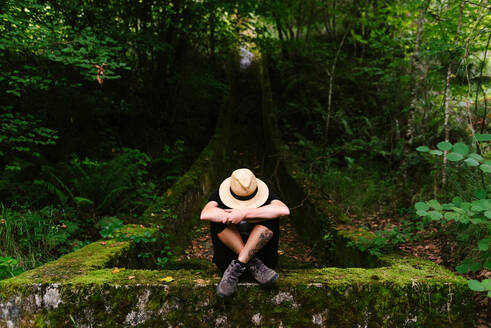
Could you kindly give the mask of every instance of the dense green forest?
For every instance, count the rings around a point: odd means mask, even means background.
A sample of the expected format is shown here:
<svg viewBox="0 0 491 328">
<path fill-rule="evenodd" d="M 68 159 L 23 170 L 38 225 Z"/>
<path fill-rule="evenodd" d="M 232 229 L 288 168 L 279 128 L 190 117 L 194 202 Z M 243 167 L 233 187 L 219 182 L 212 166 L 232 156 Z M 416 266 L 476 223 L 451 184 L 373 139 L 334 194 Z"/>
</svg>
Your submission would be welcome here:
<svg viewBox="0 0 491 328">
<path fill-rule="evenodd" d="M 35 267 L 107 235 L 124 223 L 140 223 L 137 218 L 190 167 L 212 135 L 231 75 L 229 67 L 238 61 L 242 48 L 266 64 L 271 81 L 276 120 L 287 149 L 301 161 L 317 193 L 337 204 L 360 228 L 374 232 L 375 239 L 360 239 L 354 246 L 376 256 L 398 248 L 435 261 L 468 278 L 470 289 L 491 294 L 491 156 L 489 126 L 491 94 L 491 2 L 486 0 L 330 1 L 307 0 L 223 1 L 218 0 L 122 1 L 90 1 L 8 0 L 0 3 L 0 278 L 6 278 Z"/>
</svg>

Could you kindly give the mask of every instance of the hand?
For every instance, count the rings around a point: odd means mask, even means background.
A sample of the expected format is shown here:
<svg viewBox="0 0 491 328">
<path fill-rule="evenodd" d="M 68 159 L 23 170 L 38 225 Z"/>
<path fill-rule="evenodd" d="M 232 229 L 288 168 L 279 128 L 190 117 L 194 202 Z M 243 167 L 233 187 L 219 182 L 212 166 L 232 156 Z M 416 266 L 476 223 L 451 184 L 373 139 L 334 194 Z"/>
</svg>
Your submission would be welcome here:
<svg viewBox="0 0 491 328">
<path fill-rule="evenodd" d="M 225 212 L 229 213 L 229 215 L 227 219 L 227 224 L 238 224 L 245 219 L 246 211 L 241 209 L 226 209 Z"/>
</svg>

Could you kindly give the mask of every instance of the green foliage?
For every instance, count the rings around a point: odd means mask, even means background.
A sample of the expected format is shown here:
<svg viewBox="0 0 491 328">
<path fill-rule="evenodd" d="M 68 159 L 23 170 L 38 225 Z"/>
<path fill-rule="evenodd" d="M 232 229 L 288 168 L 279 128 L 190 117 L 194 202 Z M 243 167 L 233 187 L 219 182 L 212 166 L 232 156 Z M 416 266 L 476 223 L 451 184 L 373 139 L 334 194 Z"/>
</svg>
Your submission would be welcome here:
<svg viewBox="0 0 491 328">
<path fill-rule="evenodd" d="M 38 211 L 34 211 L 24 207 L 16 208 L 8 208 L 1 204 L 0 211 L 0 242 L 1 256 L 11 257 L 17 261 L 16 265 L 24 270 L 30 269 L 55 258 L 62 254 L 72 251 L 74 247 L 80 246 L 75 237 L 79 232 L 79 225 L 73 221 L 72 213 L 68 212 L 52 207 L 46 207 Z"/>
<path fill-rule="evenodd" d="M 132 241 L 140 246 L 141 252 L 137 254 L 137 258 L 145 259 L 150 258 L 153 264 L 161 268 L 165 268 L 167 262 L 172 254 L 171 250 L 169 246 L 168 237 L 166 233 L 161 232 L 159 227 L 157 227 L 158 231 L 154 234 L 147 230 L 143 234 L 137 233 L 133 233 L 126 231 L 120 230 L 124 224 L 120 219 L 113 217 L 106 217 L 98 222 L 97 226 L 102 227 L 102 230 L 99 232 L 102 237 L 106 239 L 113 239 L 115 238 L 119 241 Z M 161 248 L 157 253 L 155 248 L 158 244 Z M 161 255 L 156 257 L 156 254 Z"/>
<path fill-rule="evenodd" d="M 420 216 L 442 224 L 450 223 L 457 226 L 456 233 L 457 240 L 464 244 L 472 243 L 477 246 L 471 249 L 465 260 L 460 263 L 457 267 L 457 271 L 464 274 L 469 271 L 476 272 L 483 268 L 491 269 L 491 251 L 490 247 L 491 241 L 491 184 L 484 188 L 481 187 L 481 181 L 475 181 L 474 184 L 473 200 L 466 201 L 459 196 L 453 198 L 451 202 L 441 204 L 438 200 L 431 200 L 424 202 L 418 202 L 415 204 L 416 214 Z M 491 172 L 488 169 L 490 161 L 475 152 L 470 152 L 470 147 L 463 143 L 452 144 L 448 142 L 441 142 L 436 145 L 440 150 L 448 151 L 447 159 L 452 162 L 464 162 L 468 167 L 478 168 L 485 173 Z M 469 280 L 469 287 L 475 291 L 491 290 L 484 287 L 489 285 L 489 283 L 480 283 L 474 280 Z M 429 153 L 433 156 L 442 156 L 442 154 L 433 152 L 427 147 L 419 147 L 417 150 L 423 153 Z M 477 135 L 476 140 L 483 140 L 487 139 L 487 135 Z M 487 149 L 487 145 L 482 144 L 481 147 Z"/>
<path fill-rule="evenodd" d="M 19 264 L 17 260 L 13 258 L 8 256 L 6 257 L 1 257 L 0 255 L 0 280 L 3 279 L 12 277 L 21 273 L 25 270 L 19 267 Z"/>
<path fill-rule="evenodd" d="M 132 211 L 145 207 L 153 198 L 153 192 L 156 184 L 146 181 L 147 167 L 150 160 L 149 156 L 136 149 L 122 148 L 112 159 L 102 162 L 91 160 L 87 157 L 83 160 L 74 155 L 70 162 L 61 166 L 59 170 L 55 170 L 49 167 L 43 167 L 44 179 L 35 179 L 34 184 L 39 190 L 52 195 L 61 204 L 87 210 L 95 214 L 110 214 L 122 211 Z"/>
<path fill-rule="evenodd" d="M 398 245 L 402 244 L 408 241 L 410 241 L 414 238 L 410 228 L 406 228 L 408 229 L 401 230 L 397 227 L 387 230 L 378 230 L 374 232 L 374 237 L 372 238 L 359 237 L 357 240 L 348 242 L 347 246 L 351 247 L 355 247 L 363 252 L 367 252 L 371 255 L 379 257 L 386 253 L 392 252 L 396 250 Z"/>
<path fill-rule="evenodd" d="M 72 86 L 81 86 L 81 83 L 74 83 L 63 78 L 56 69 L 70 69 L 79 71 L 84 78 L 94 79 L 94 64 L 105 64 L 104 78 L 109 79 L 120 78 L 115 72 L 121 68 L 128 69 L 127 64 L 116 59 L 123 49 L 116 41 L 109 36 L 97 33 L 90 27 L 81 28 L 64 23 L 62 14 L 55 10 L 55 6 L 49 3 L 40 3 L 35 0 L 9 0 L 5 5 L 5 9 L 0 14 L 0 32 L 3 36 L 0 40 L 0 48 L 3 54 L 3 58 L 13 57 L 27 59 L 37 59 L 34 65 L 27 60 L 14 62 L 0 59 L 0 81 L 8 81 L 8 87 L 4 89 L 6 93 L 19 97 L 33 89 L 47 90 L 58 83 L 62 82 Z"/>
<path fill-rule="evenodd" d="M 114 238 L 114 232 L 119 229 L 124 225 L 123 221 L 115 217 L 104 217 L 96 224 L 100 227 L 102 227 L 102 229 L 99 233 L 102 237 L 106 239 L 110 239 Z"/>
<path fill-rule="evenodd" d="M 58 137 L 55 131 L 41 125 L 41 120 L 36 119 L 30 114 L 25 116 L 21 114 L 12 111 L 12 106 L 0 106 L 0 169 L 10 171 L 19 171 L 24 167 L 30 164 L 35 158 L 39 158 L 42 147 L 55 144 Z"/>
</svg>

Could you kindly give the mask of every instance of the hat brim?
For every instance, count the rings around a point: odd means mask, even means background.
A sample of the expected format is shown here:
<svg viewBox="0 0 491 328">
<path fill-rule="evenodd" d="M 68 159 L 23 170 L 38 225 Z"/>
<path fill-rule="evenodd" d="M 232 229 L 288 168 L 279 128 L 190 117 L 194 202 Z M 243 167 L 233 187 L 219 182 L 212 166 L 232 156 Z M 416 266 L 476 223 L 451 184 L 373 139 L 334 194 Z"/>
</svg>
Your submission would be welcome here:
<svg viewBox="0 0 491 328">
<path fill-rule="evenodd" d="M 219 188 L 219 196 L 222 202 L 228 207 L 234 209 L 258 208 L 263 205 L 267 200 L 269 196 L 269 190 L 266 184 L 261 180 L 256 178 L 257 182 L 258 191 L 254 197 L 248 200 L 241 200 L 237 199 L 231 194 L 230 189 L 230 184 L 231 176 L 222 182 Z"/>
</svg>

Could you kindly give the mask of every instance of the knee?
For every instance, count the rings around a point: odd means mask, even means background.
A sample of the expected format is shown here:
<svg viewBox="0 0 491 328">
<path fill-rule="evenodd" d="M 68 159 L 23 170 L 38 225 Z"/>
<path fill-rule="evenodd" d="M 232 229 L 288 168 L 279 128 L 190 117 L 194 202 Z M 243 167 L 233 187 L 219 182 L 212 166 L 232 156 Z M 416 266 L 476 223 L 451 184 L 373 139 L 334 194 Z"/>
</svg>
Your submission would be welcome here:
<svg viewBox="0 0 491 328">
<path fill-rule="evenodd" d="M 273 234 L 273 231 L 268 228 L 264 226 L 260 225 L 261 232 L 261 236 L 266 239 L 268 239 L 272 238 Z"/>
</svg>

